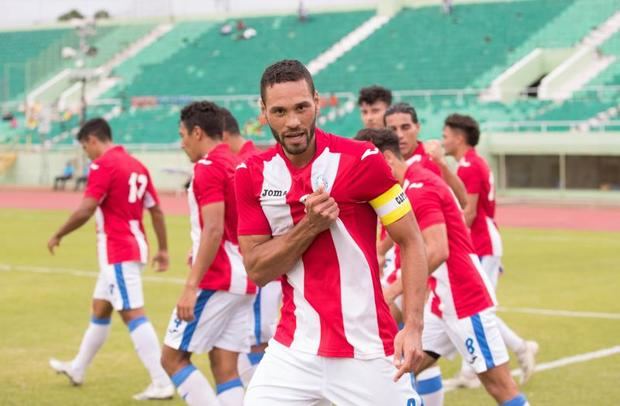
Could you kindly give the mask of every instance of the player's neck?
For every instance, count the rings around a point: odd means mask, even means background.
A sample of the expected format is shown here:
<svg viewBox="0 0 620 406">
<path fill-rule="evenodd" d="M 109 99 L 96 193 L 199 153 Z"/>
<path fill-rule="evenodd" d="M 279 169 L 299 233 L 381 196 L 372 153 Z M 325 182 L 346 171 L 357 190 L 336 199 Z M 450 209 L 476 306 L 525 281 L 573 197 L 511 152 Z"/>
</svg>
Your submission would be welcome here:
<svg viewBox="0 0 620 406">
<path fill-rule="evenodd" d="M 411 158 L 414 155 L 418 148 L 420 143 L 419 141 L 415 141 L 414 147 L 413 148 L 410 153 L 405 156 L 403 156 L 405 160 L 407 160 Z"/>
<path fill-rule="evenodd" d="M 454 153 L 454 158 L 458 161 L 459 161 L 473 148 L 467 145 L 465 145 L 463 146 L 458 148 L 455 154 Z"/>
<path fill-rule="evenodd" d="M 399 160 L 395 162 L 394 173 L 395 177 L 396 177 L 398 182 L 402 185 L 404 183 L 405 177 L 406 172 L 408 167 L 406 161 L 404 160 Z"/>
<path fill-rule="evenodd" d="M 238 154 L 241 149 L 246 142 L 247 142 L 243 137 L 239 135 L 239 136 L 230 137 L 227 143 L 234 154 Z"/>
<path fill-rule="evenodd" d="M 101 143 L 99 150 L 99 157 L 103 156 L 105 153 L 115 147 L 115 146 L 116 145 L 111 142 L 104 142 L 106 143 Z"/>
<path fill-rule="evenodd" d="M 218 146 L 222 144 L 223 144 L 223 142 L 219 140 L 207 139 L 201 144 L 200 149 L 201 156 L 203 157 L 208 154 L 212 151 Z"/>
</svg>

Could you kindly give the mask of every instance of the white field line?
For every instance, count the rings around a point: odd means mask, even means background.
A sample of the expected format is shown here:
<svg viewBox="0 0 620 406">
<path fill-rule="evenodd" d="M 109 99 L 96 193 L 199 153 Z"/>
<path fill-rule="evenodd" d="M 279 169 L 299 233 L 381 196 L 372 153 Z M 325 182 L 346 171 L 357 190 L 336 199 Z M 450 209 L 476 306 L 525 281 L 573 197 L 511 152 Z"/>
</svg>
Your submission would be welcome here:
<svg viewBox="0 0 620 406">
<path fill-rule="evenodd" d="M 620 313 L 589 312 L 583 311 L 575 311 L 561 310 L 520 307 L 510 307 L 508 308 L 499 306 L 497 310 L 500 312 L 521 313 L 538 315 L 542 315 L 560 317 L 583 318 L 595 318 L 616 320 L 620 320 Z"/>
<path fill-rule="evenodd" d="M 553 361 L 537 364 L 534 371 L 539 372 L 559 368 L 570 365 L 607 357 L 620 354 L 620 345 L 611 347 L 591 352 L 565 357 Z M 520 376 L 521 372 L 518 368 L 511 371 L 512 376 Z M 458 389 L 451 387 L 444 390 L 447 392 Z"/>
<path fill-rule="evenodd" d="M 62 274 L 81 277 L 98 278 L 98 272 L 61 268 L 52 268 L 46 267 L 26 266 L 20 265 L 0 264 L 0 271 L 10 272 L 11 271 L 36 273 L 47 274 Z M 143 275 L 141 280 L 145 281 L 163 283 L 184 284 L 185 280 L 178 278 L 168 278 L 157 276 Z"/>
<path fill-rule="evenodd" d="M 613 320 L 620 320 L 620 313 L 587 312 L 562 310 L 547 309 L 520 307 L 500 307 L 496 310 L 500 312 L 521 313 L 539 315 L 575 318 L 593 318 Z M 4 264 L 0 263 L 0 272 L 14 271 L 47 274 L 62 274 L 75 276 L 96 278 L 99 272 L 62 268 L 57 268 Z M 145 281 L 162 283 L 183 284 L 185 283 L 184 279 L 178 278 L 168 278 L 159 276 L 143 275 L 142 279 Z"/>
</svg>

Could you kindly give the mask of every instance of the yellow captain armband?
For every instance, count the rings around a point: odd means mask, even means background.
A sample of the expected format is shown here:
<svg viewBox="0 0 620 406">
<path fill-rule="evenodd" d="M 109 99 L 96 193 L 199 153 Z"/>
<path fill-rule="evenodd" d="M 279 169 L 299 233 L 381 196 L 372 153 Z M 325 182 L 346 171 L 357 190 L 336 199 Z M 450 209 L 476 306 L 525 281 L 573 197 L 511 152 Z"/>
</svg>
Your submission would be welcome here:
<svg viewBox="0 0 620 406">
<path fill-rule="evenodd" d="M 394 186 L 379 196 L 369 202 L 381 220 L 382 224 L 386 226 L 398 220 L 412 210 L 411 205 L 403 190 L 399 184 L 395 184 Z"/>
</svg>

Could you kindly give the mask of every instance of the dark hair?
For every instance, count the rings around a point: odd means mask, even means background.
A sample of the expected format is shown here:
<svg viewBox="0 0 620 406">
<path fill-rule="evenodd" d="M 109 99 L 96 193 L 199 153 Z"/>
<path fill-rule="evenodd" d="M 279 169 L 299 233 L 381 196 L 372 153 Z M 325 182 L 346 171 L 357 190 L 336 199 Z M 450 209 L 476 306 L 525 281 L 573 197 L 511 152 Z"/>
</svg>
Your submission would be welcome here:
<svg viewBox="0 0 620 406">
<path fill-rule="evenodd" d="M 238 123 L 236 119 L 228 109 L 222 107 L 220 108 L 223 122 L 223 131 L 229 132 L 233 135 L 240 135 L 240 131 Z"/>
<path fill-rule="evenodd" d="M 476 120 L 471 117 L 472 116 L 457 114 L 456 113 L 448 116 L 445 120 L 445 126 L 462 131 L 465 137 L 465 140 L 468 145 L 474 147 L 478 144 L 480 135 L 479 125 Z"/>
<path fill-rule="evenodd" d="M 89 136 L 94 136 L 99 140 L 103 142 L 112 141 L 112 132 L 110 127 L 108 123 L 105 119 L 98 117 L 99 118 L 94 118 L 84 123 L 78 132 L 76 137 L 79 143 L 87 140 Z"/>
<path fill-rule="evenodd" d="M 187 105 L 181 110 L 180 119 L 184 124 L 188 131 L 192 131 L 194 127 L 199 127 L 212 139 L 222 139 L 223 123 L 221 109 L 214 103 L 207 101 L 197 101 Z"/>
<path fill-rule="evenodd" d="M 354 139 L 361 141 L 369 141 L 377 147 L 382 152 L 388 150 L 390 151 L 400 158 L 402 157 L 400 150 L 398 136 L 392 131 L 388 129 L 374 129 L 366 128 L 359 131 L 358 132 Z"/>
<path fill-rule="evenodd" d="M 410 115 L 413 123 L 418 123 L 418 118 L 417 113 L 414 107 L 407 103 L 401 102 L 389 107 L 386 111 L 384 115 L 384 126 L 386 123 L 386 119 L 389 115 L 398 114 L 396 113 L 408 114 Z"/>
<path fill-rule="evenodd" d="M 315 88 L 312 76 L 306 67 L 299 60 L 282 60 L 273 64 L 266 68 L 262 75 L 260 85 L 261 98 L 265 103 L 266 92 L 266 88 L 275 84 L 289 82 L 295 82 L 301 80 L 305 80 L 309 87 L 310 92 L 314 97 Z"/>
<path fill-rule="evenodd" d="M 373 85 L 368 87 L 362 88 L 359 93 L 358 102 L 359 107 L 364 103 L 371 105 L 378 101 L 384 101 L 389 107 L 392 102 L 392 92 L 388 89 L 377 85 Z"/>
</svg>

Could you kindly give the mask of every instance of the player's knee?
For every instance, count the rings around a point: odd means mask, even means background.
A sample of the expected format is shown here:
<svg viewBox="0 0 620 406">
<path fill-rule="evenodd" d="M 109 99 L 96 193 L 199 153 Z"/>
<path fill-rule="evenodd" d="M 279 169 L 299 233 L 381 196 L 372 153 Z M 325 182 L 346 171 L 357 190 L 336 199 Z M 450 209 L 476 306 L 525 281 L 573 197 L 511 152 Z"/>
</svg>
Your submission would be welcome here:
<svg viewBox="0 0 620 406">
<path fill-rule="evenodd" d="M 162 351 L 160 362 L 163 368 L 170 377 L 189 363 L 189 357 L 181 352 L 164 345 Z"/>
</svg>

